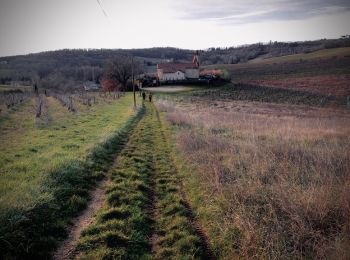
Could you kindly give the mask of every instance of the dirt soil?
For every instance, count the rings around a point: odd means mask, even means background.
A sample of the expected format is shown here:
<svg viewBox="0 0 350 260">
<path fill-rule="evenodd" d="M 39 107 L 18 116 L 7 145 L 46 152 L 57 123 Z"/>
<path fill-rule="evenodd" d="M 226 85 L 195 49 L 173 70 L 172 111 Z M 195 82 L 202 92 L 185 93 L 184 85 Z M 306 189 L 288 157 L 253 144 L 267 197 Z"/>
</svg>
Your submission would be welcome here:
<svg viewBox="0 0 350 260">
<path fill-rule="evenodd" d="M 97 188 L 91 193 L 91 199 L 88 204 L 87 208 L 83 211 L 81 215 L 74 220 L 73 219 L 74 224 L 70 230 L 67 238 L 61 244 L 54 254 L 53 259 L 59 260 L 68 259 L 73 259 L 75 255 L 76 243 L 78 240 L 82 231 L 93 222 L 95 215 L 100 208 L 102 208 L 105 198 L 105 187 L 108 182 L 107 177 L 97 184 Z"/>
<path fill-rule="evenodd" d="M 145 91 L 157 92 L 164 93 L 173 93 L 178 92 L 189 91 L 193 89 L 193 88 L 186 86 L 182 86 L 178 85 L 180 86 L 170 86 L 152 87 L 144 88 Z"/>
</svg>

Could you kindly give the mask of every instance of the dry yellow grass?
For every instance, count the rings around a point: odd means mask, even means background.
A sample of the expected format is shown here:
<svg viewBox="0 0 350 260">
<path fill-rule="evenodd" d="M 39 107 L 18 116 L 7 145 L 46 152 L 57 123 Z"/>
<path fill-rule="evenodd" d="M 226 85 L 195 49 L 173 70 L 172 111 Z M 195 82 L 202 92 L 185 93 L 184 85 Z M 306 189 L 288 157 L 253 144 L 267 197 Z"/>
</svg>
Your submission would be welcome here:
<svg viewBox="0 0 350 260">
<path fill-rule="evenodd" d="M 161 110 L 167 111 L 166 118 L 177 130 L 177 144 L 186 162 L 195 169 L 195 173 L 189 174 L 184 178 L 188 188 L 196 191 L 189 192 L 205 227 L 217 256 L 222 259 L 229 259 L 237 255 L 247 258 L 325 258 L 344 259 L 350 255 L 350 220 L 350 117 L 347 110 L 339 110 L 247 102 L 217 102 L 209 104 L 191 103 L 183 103 L 176 106 L 163 101 L 158 105 Z"/>
</svg>

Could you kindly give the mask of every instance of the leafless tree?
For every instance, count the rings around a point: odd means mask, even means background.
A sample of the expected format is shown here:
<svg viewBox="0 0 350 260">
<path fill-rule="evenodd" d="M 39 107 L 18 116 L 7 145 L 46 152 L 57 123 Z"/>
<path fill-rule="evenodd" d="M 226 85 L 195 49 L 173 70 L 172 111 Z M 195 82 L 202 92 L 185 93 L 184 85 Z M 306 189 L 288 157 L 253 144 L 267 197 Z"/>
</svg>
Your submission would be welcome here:
<svg viewBox="0 0 350 260">
<path fill-rule="evenodd" d="M 126 55 L 119 55 L 109 62 L 108 66 L 107 73 L 110 78 L 115 80 L 121 84 L 124 89 L 126 89 L 128 81 L 130 80 L 132 76 L 132 72 L 136 75 L 140 73 L 142 70 L 141 63 L 135 59 L 132 59 L 132 56 Z"/>
</svg>

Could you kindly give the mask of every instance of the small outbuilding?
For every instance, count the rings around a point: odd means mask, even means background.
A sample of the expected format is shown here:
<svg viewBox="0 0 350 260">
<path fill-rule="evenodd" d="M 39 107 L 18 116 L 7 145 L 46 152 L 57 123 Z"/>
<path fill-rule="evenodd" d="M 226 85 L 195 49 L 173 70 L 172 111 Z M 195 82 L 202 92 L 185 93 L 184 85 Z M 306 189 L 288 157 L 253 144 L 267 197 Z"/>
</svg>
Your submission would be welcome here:
<svg viewBox="0 0 350 260">
<path fill-rule="evenodd" d="M 88 81 L 84 83 L 83 86 L 85 91 L 92 91 L 99 90 L 101 88 L 100 84 L 98 84 L 92 81 Z"/>
</svg>

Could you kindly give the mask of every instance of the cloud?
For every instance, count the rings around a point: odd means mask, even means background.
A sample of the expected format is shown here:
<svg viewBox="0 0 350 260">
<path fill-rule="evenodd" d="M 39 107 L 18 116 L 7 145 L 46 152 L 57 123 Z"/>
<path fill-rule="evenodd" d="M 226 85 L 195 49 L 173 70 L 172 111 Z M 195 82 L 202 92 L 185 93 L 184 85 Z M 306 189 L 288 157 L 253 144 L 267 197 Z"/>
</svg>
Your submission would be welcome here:
<svg viewBox="0 0 350 260">
<path fill-rule="evenodd" d="M 335 0 L 331 1 L 327 0 L 311 0 L 307 1 L 297 0 L 293 1 L 285 0 L 266 0 L 262 1 L 242 0 L 194 0 L 190 1 L 182 0 L 178 0 L 175 8 L 178 12 L 178 18 L 180 19 L 206 21 L 212 21 L 221 24 L 238 24 L 253 23 L 265 21 L 277 21 L 300 20 L 325 15 L 341 13 L 350 11 L 350 1 L 346 0 Z"/>
</svg>

